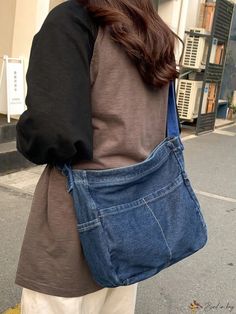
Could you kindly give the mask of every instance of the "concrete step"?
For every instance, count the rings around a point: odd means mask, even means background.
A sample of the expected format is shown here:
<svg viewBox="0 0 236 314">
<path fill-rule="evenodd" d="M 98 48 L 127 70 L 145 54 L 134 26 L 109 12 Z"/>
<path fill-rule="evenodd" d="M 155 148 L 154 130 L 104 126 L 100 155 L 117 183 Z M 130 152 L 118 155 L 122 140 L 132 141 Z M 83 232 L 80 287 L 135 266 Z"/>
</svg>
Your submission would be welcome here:
<svg viewBox="0 0 236 314">
<path fill-rule="evenodd" d="M 16 141 L 10 141 L 12 142 L 0 143 L 0 175 L 21 170 L 22 169 L 34 166 L 34 164 L 30 162 L 26 159 L 17 151 L 16 146 Z"/>
<path fill-rule="evenodd" d="M 10 125 L 0 126 L 0 143 L 3 143 L 14 140 L 16 137 L 16 128 L 15 124 L 8 124 Z"/>
<path fill-rule="evenodd" d="M 4 143 L 6 142 L 13 141 L 16 137 L 16 126 L 17 120 L 11 119 L 11 122 L 9 123 L 7 123 L 7 119 L 5 116 L 1 115 L 0 116 L 0 143 Z"/>
</svg>

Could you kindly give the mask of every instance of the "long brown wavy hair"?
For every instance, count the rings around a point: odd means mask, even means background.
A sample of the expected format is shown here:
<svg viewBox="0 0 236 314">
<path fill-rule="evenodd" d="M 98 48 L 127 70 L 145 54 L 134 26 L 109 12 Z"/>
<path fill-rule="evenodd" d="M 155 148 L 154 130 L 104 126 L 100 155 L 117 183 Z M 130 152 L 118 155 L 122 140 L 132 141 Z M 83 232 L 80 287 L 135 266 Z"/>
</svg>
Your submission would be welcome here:
<svg viewBox="0 0 236 314">
<path fill-rule="evenodd" d="M 89 12 L 99 25 L 103 27 L 108 26 L 112 40 L 122 46 L 130 58 L 136 65 L 141 76 L 145 82 L 155 88 L 161 87 L 166 84 L 172 79 L 179 77 L 179 73 L 176 67 L 176 62 L 174 52 L 177 38 L 183 43 L 181 39 L 171 30 L 158 14 L 153 4 L 152 0 L 76 0 L 81 4 L 86 7 Z"/>
</svg>

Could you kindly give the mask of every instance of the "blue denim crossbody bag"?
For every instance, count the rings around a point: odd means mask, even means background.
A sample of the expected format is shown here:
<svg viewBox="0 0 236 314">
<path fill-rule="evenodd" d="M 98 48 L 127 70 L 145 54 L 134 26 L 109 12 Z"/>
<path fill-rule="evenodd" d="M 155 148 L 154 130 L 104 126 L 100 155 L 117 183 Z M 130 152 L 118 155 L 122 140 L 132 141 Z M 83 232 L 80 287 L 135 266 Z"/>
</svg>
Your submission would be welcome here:
<svg viewBox="0 0 236 314">
<path fill-rule="evenodd" d="M 191 255 L 203 247 L 207 241 L 207 227 L 202 214 L 199 202 L 193 190 L 185 170 L 183 152 L 184 148 L 180 138 L 175 97 L 174 81 L 170 81 L 167 122 L 167 136 L 161 143 L 156 146 L 144 161 L 129 166 L 100 170 L 86 170 L 72 169 L 71 164 L 58 165 L 58 167 L 67 178 L 67 190 L 72 195 L 77 218 L 77 226 L 84 255 L 95 281 L 103 287 L 114 287 L 133 284 L 151 277 L 162 270 Z"/>
</svg>

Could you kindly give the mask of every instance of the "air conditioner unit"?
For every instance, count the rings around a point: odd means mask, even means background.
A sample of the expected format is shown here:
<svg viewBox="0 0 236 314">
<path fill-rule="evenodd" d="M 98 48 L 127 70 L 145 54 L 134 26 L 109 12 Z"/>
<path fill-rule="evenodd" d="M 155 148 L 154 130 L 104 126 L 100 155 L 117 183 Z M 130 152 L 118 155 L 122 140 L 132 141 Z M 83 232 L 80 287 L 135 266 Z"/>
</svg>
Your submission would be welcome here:
<svg viewBox="0 0 236 314">
<path fill-rule="evenodd" d="M 198 36 L 195 33 L 194 35 L 188 34 L 186 37 L 185 43 L 185 47 L 184 52 L 183 61 L 182 65 L 188 68 L 193 68 L 198 69 L 205 68 L 206 58 L 207 54 L 205 53 L 207 52 L 206 48 L 206 39 L 207 38 Z M 202 28 L 191 28 L 190 31 L 191 32 L 202 34 L 209 34 L 209 32 Z"/>
<path fill-rule="evenodd" d="M 203 82 L 201 81 L 196 81 L 180 79 L 179 81 L 177 95 L 177 106 L 180 119 L 193 121 L 193 119 L 198 117 L 198 113 Z"/>
</svg>

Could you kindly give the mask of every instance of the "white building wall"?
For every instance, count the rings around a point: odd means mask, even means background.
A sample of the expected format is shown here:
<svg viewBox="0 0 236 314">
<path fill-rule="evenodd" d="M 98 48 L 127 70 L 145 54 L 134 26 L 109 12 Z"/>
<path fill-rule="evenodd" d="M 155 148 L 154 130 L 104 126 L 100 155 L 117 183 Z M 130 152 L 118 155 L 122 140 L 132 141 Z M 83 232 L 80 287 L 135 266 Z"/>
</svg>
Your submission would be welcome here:
<svg viewBox="0 0 236 314">
<path fill-rule="evenodd" d="M 189 9 L 187 13 L 186 26 L 186 30 L 188 30 L 192 27 L 197 27 L 198 25 L 198 20 L 200 5 L 202 1 L 196 0 L 188 0 L 189 2 Z"/>
<path fill-rule="evenodd" d="M 179 15 L 180 13 L 182 0 L 160 0 L 159 3 L 158 12 L 161 17 L 174 32 L 178 33 L 178 27 Z"/>
<path fill-rule="evenodd" d="M 168 26 L 183 40 L 184 38 L 189 9 L 190 9 L 190 0 L 165 0 L 160 0 L 159 3 L 158 13 Z M 182 44 L 178 41 L 178 44 L 176 48 L 176 59 L 179 60 L 183 48 Z M 191 0 L 192 1 L 198 1 L 199 3 L 199 0 Z"/>
<path fill-rule="evenodd" d="M 2 58 L 4 54 L 10 55 L 12 50 L 12 40 L 14 31 L 15 11 L 16 4 L 16 0 L 12 0 L 2 1 L 0 0 L 0 70 L 1 68 L 3 59 Z"/>
<path fill-rule="evenodd" d="M 23 56 L 25 61 L 25 71 L 27 70 L 31 45 L 33 36 L 40 28 L 49 11 L 59 4 L 67 0 L 0 0 L 0 71 L 2 64 L 2 58 L 4 54 L 8 55 L 10 57 L 16 57 Z M 192 27 L 197 27 L 197 22 L 199 9 L 199 5 L 202 0 L 159 0 L 159 6 L 158 11 L 161 17 L 178 36 L 182 39 L 184 39 L 185 31 Z M 179 59 L 182 49 L 182 45 L 178 44 L 176 52 L 176 58 Z M 236 0 L 231 0 L 235 3 L 236 3 Z"/>
<path fill-rule="evenodd" d="M 17 58 L 20 57 L 24 57 L 24 68 L 26 73 L 28 67 L 30 51 L 33 37 L 39 30 L 49 11 L 64 0 L 0 0 L 0 74 L 2 70 L 3 60 L 4 55 Z M 0 83 L 0 110 L 6 107 L 7 98 L 5 88 L 6 84 L 4 76 L 3 79 Z M 27 91 L 27 86 L 25 81 L 25 95 Z"/>
</svg>

